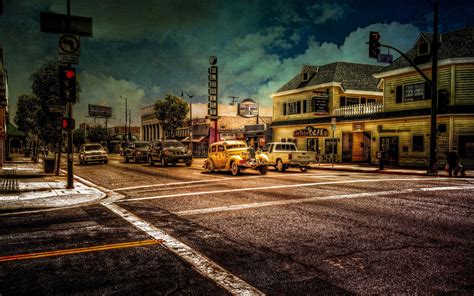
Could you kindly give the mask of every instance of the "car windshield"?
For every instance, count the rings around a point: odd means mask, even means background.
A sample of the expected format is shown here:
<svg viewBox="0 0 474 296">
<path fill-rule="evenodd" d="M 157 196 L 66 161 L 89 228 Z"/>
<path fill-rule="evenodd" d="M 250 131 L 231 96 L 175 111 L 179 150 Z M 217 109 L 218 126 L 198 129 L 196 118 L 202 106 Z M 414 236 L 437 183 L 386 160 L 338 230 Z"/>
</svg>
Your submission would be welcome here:
<svg viewBox="0 0 474 296">
<path fill-rule="evenodd" d="M 246 145 L 244 144 L 230 144 L 232 145 L 227 145 L 226 148 L 229 149 L 237 149 L 246 148 Z"/>
<path fill-rule="evenodd" d="M 271 145 L 270 144 L 266 144 L 262 149 L 262 152 L 269 152 Z"/>
<path fill-rule="evenodd" d="M 84 147 L 85 152 L 86 151 L 101 150 L 103 149 L 101 145 L 88 145 Z"/>
<path fill-rule="evenodd" d="M 177 142 L 178 141 L 174 142 L 163 142 L 163 146 L 166 148 L 184 148 L 184 146 L 181 142 Z"/>
</svg>

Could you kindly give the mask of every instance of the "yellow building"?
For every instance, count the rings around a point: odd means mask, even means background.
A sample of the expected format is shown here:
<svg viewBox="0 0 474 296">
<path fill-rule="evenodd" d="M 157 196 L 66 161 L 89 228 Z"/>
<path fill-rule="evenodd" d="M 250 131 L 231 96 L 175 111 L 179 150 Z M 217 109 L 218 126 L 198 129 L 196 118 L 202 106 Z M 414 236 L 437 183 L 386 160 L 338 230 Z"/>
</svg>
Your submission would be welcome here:
<svg viewBox="0 0 474 296">
<path fill-rule="evenodd" d="M 391 65 L 383 68 L 366 65 L 343 63 L 335 63 L 319 67 L 305 66 L 298 75 L 272 95 L 274 102 L 274 140 L 295 141 L 300 149 L 316 150 L 320 147 L 322 155 L 330 155 L 332 151 L 332 140 L 331 117 L 336 119 L 334 138 L 336 161 L 351 162 L 368 162 L 377 163 L 377 152 L 386 151 L 389 163 L 407 166 L 429 166 L 429 157 L 431 89 L 421 76 L 405 59 L 399 58 Z M 438 70 L 438 90 L 448 95 L 447 107 L 439 102 L 437 121 L 437 156 L 441 164 L 445 163 L 446 155 L 449 150 L 456 148 L 463 164 L 470 168 L 474 167 L 474 28 L 467 28 L 443 34 L 440 39 Z M 411 49 L 406 54 L 427 76 L 431 77 L 430 35 L 423 32 Z M 314 113 L 312 105 L 319 96 L 321 101 L 326 96 L 328 106 Z M 330 80 L 324 70 L 334 74 Z M 332 66 L 337 69 L 329 71 Z M 337 75 L 339 66 L 341 74 Z"/>
</svg>

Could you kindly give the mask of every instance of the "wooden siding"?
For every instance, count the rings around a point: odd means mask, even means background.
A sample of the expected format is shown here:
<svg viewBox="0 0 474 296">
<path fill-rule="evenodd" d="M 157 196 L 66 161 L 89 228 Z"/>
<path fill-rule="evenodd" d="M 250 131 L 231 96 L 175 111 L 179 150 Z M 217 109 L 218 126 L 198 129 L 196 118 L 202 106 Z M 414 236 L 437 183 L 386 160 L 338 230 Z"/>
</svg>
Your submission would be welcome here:
<svg viewBox="0 0 474 296">
<path fill-rule="evenodd" d="M 474 65 L 459 65 L 455 67 L 455 89 L 454 87 L 455 95 L 455 105 L 474 105 Z"/>
<path fill-rule="evenodd" d="M 388 112 L 390 111 L 411 110 L 416 109 L 431 108 L 431 99 L 408 102 L 396 103 L 396 90 L 397 86 L 424 82 L 424 79 L 416 72 L 414 72 L 409 74 L 385 78 L 384 83 L 384 111 Z M 450 91 L 451 87 L 451 66 L 447 66 L 439 69 L 438 76 L 438 89 L 445 89 Z M 431 70 L 429 69 L 423 71 L 428 78 L 431 78 Z"/>
</svg>

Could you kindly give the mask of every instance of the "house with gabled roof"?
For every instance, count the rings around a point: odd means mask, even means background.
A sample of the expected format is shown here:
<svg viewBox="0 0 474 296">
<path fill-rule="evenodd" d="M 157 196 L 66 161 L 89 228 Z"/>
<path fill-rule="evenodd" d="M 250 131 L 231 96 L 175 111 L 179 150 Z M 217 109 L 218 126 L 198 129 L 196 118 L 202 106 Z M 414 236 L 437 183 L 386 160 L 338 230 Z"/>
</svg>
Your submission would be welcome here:
<svg viewBox="0 0 474 296">
<path fill-rule="evenodd" d="M 299 149 L 319 152 L 328 159 L 333 155 L 333 146 L 336 161 L 370 161 L 370 133 L 362 131 L 351 138 L 351 145 L 357 146 L 356 150 L 351 148 L 350 155 L 344 155 L 346 159 L 342 158 L 342 146 L 340 132 L 336 126 L 336 134 L 333 138 L 331 121 L 342 112 L 360 113 L 365 112 L 375 112 L 383 107 L 383 93 L 377 86 L 377 81 L 372 75 L 382 70 L 382 66 L 343 62 L 337 62 L 320 66 L 305 65 L 297 75 L 279 89 L 272 95 L 273 101 L 273 140 L 278 141 L 290 141 L 296 143 Z"/>
<path fill-rule="evenodd" d="M 401 56 L 390 65 L 385 67 L 341 62 L 320 66 L 304 66 L 300 72 L 272 95 L 274 108 L 273 139 L 296 142 L 300 149 L 317 151 L 324 155 L 323 159 L 331 159 L 334 145 L 334 161 L 379 163 L 377 156 L 384 155 L 388 163 L 406 166 L 429 166 L 429 149 L 431 102 L 431 88 L 417 71 Z M 447 151 L 457 148 L 462 163 L 469 167 L 474 167 L 474 28 L 465 28 L 458 30 L 440 34 L 438 62 L 438 92 L 442 93 L 447 100 L 441 99 L 438 106 L 437 127 L 437 158 L 444 164 Z M 418 39 L 410 50 L 405 53 L 424 73 L 427 77 L 431 77 L 431 51 L 433 39 L 430 33 L 421 33 Z"/>
</svg>

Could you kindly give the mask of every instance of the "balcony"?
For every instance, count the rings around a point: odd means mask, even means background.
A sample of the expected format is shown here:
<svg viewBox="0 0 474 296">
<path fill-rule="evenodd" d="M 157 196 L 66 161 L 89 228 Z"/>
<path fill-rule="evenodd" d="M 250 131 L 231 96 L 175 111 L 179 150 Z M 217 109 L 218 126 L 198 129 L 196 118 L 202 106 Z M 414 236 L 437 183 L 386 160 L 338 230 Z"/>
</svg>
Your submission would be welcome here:
<svg viewBox="0 0 474 296">
<path fill-rule="evenodd" d="M 333 115 L 341 116 L 346 117 L 360 117 L 383 112 L 384 107 L 383 103 L 368 103 L 366 104 L 361 104 L 341 107 L 339 108 L 335 108 L 333 111 Z"/>
</svg>

